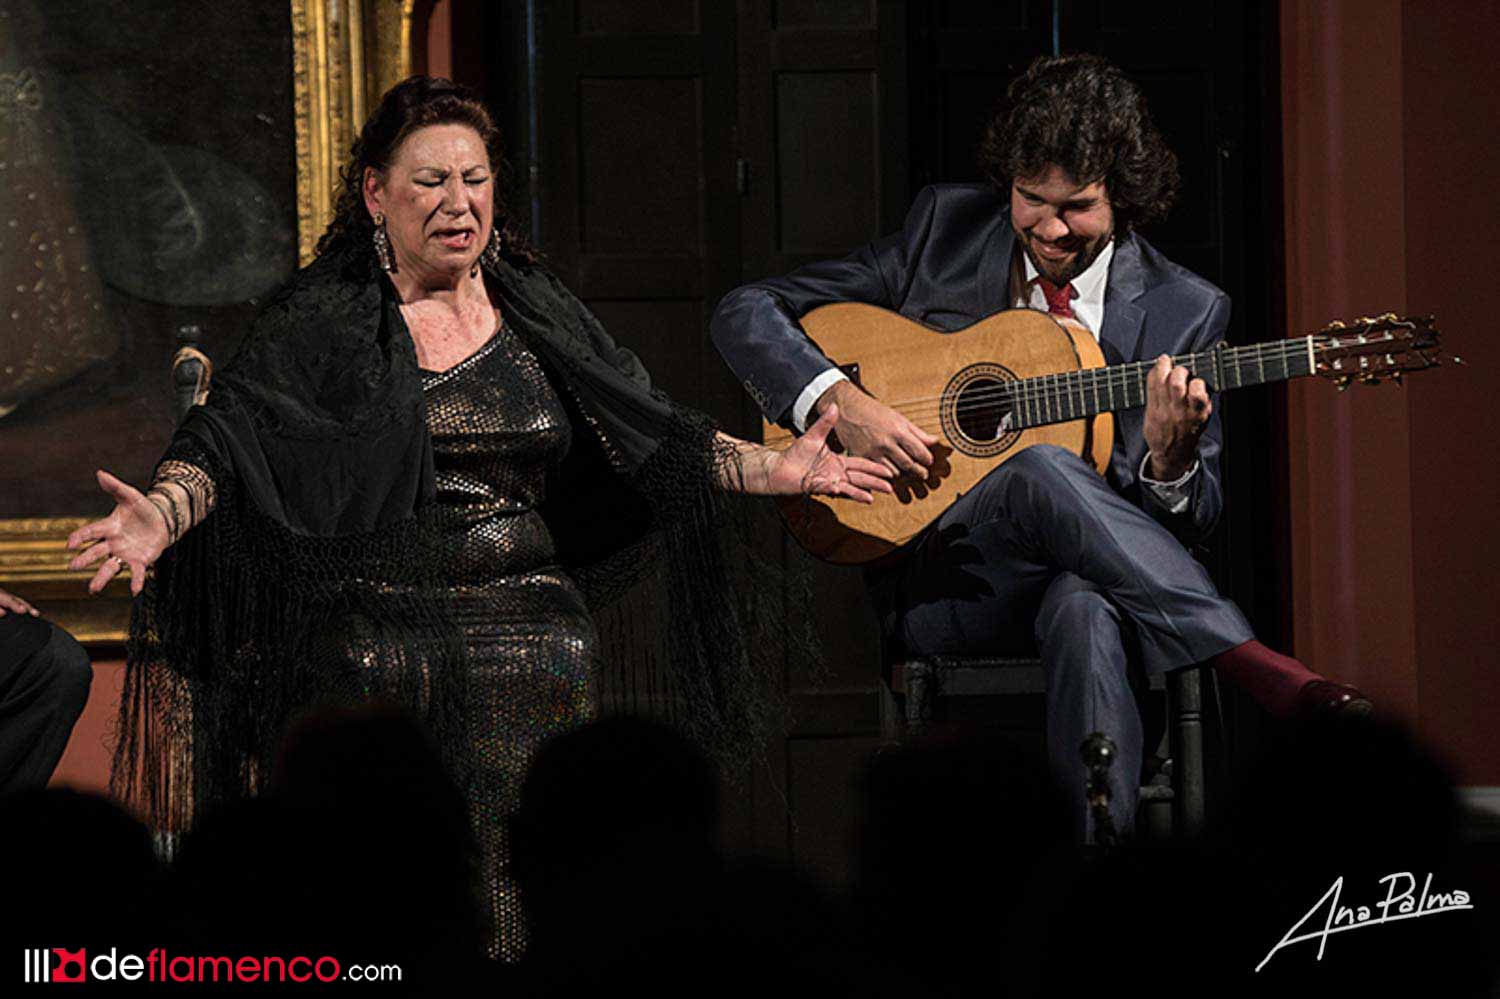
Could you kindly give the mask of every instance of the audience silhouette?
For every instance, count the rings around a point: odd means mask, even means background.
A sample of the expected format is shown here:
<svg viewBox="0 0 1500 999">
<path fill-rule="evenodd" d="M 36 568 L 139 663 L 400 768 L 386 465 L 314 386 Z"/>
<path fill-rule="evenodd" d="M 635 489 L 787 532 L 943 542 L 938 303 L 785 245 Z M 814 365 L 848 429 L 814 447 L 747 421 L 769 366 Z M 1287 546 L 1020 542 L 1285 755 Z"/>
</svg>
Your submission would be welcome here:
<svg viewBox="0 0 1500 999">
<path fill-rule="evenodd" d="M 1474 842 L 1446 769 L 1403 727 L 1379 720 L 1285 731 L 1244 778 L 1222 821 L 1197 843 L 1127 843 L 1103 855 L 1076 847 L 1044 758 L 1028 746 L 986 733 L 950 734 L 881 748 L 861 777 L 853 885 L 842 892 L 774 859 L 730 856 L 721 847 L 720 774 L 683 734 L 659 722 L 612 716 L 554 738 L 537 751 L 509 826 L 529 935 L 527 957 L 516 967 L 485 962 L 475 879 L 476 851 L 463 798 L 421 725 L 387 707 L 319 711 L 289 733 L 266 792 L 207 814 L 160 864 L 149 831 L 108 800 L 63 789 L 27 791 L 0 802 L 0 841 L 14 865 L 7 877 L 6 938 L 19 948 L 77 947 L 201 954 L 333 954 L 342 961 L 401 965 L 403 981 L 385 994 L 578 996 L 627 987 L 658 995 L 989 996 L 1098 995 L 1129 980 L 1159 996 L 1385 994 L 1419 987 L 1451 996 L 1487 996 L 1495 983 L 1496 842 Z"/>
</svg>

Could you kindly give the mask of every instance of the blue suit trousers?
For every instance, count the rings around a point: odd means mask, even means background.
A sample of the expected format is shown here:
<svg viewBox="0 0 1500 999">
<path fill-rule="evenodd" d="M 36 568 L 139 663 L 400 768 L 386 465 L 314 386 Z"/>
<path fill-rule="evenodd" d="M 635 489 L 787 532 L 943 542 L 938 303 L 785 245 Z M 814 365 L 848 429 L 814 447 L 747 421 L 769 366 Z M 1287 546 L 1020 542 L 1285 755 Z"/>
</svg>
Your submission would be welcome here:
<svg viewBox="0 0 1500 999">
<path fill-rule="evenodd" d="M 1027 449 L 991 471 L 975 488 L 954 502 L 896 566 L 872 571 L 872 592 L 883 617 L 894 623 L 894 635 L 910 654 L 1040 656 L 1047 673 L 1046 716 L 1049 765 L 1073 804 L 1075 828 L 1081 841 L 1089 833 L 1081 744 L 1090 733 L 1101 730 L 1114 741 L 1120 754 L 1111 770 L 1112 817 L 1119 831 L 1132 828 L 1143 758 L 1142 720 L 1128 678 L 1132 663 L 1154 674 L 1194 665 L 1254 637 L 1239 608 L 1218 593 L 1205 570 L 1164 526 L 1116 493 L 1080 456 L 1047 444 Z"/>
</svg>

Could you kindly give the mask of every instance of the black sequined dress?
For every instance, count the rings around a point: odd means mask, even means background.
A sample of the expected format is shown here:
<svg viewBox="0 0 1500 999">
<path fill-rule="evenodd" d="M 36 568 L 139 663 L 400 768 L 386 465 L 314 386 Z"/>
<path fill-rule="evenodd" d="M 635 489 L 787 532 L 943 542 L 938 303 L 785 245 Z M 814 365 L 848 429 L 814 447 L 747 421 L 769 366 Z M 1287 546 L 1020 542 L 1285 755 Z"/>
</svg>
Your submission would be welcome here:
<svg viewBox="0 0 1500 999">
<path fill-rule="evenodd" d="M 492 955 L 514 961 L 525 943 L 515 886 L 507 874 L 506 817 L 514 807 L 531 753 L 543 738 L 587 720 L 592 710 L 589 677 L 596 641 L 594 627 L 580 591 L 558 564 L 552 538 L 539 513 L 547 472 L 566 452 L 570 435 L 567 415 L 537 361 L 509 328 L 503 325 L 477 353 L 444 372 L 421 372 L 429 432 L 433 440 L 439 524 L 451 540 L 455 617 L 463 629 L 470 666 L 470 719 L 475 768 L 467 794 L 481 852 L 483 893 L 494 924 L 489 946 Z"/>
<path fill-rule="evenodd" d="M 595 695 L 602 711 L 665 713 L 727 768 L 738 769 L 780 723 L 771 680 L 787 671 L 786 607 L 797 607 L 783 573 L 759 566 L 748 511 L 721 488 L 740 474 L 737 452 L 719 439 L 713 421 L 654 390 L 644 366 L 544 267 L 508 256 L 482 263 L 508 328 L 470 360 L 423 378 L 395 290 L 362 239 L 330 247 L 267 302 L 232 357 L 216 371 L 211 396 L 183 419 L 160 465 L 189 465 L 215 489 L 214 511 L 162 555 L 133 606 L 111 781 L 114 792 L 164 829 L 184 830 L 218 804 L 260 794 L 271 786 L 282 733 L 308 707 L 380 699 L 420 718 L 471 801 L 484 859 L 494 955 L 512 958 L 522 947 L 518 901 L 502 876 L 508 857 L 500 817 L 509 810 L 530 750 L 542 737 L 586 719 Z"/>
</svg>

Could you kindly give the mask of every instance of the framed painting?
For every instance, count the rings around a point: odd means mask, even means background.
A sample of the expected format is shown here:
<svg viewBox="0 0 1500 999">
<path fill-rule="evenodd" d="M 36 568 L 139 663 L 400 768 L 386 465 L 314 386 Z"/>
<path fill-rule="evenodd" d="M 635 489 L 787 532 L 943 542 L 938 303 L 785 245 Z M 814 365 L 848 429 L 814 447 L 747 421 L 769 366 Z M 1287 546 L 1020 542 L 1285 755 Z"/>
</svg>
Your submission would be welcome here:
<svg viewBox="0 0 1500 999">
<path fill-rule="evenodd" d="M 409 72 L 412 0 L 296 0 L 247 4 L 142 4 L 126 0 L 0 0 L 0 586 L 24 597 L 86 644 L 123 642 L 129 615 L 129 582 L 120 576 L 97 598 L 85 592 L 90 573 L 69 571 L 65 539 L 73 529 L 111 509 L 93 474 L 100 468 L 144 486 L 174 428 L 170 365 L 181 340 L 194 339 L 211 358 L 230 355 L 264 297 L 306 260 L 329 218 L 338 168 L 374 98 Z"/>
</svg>

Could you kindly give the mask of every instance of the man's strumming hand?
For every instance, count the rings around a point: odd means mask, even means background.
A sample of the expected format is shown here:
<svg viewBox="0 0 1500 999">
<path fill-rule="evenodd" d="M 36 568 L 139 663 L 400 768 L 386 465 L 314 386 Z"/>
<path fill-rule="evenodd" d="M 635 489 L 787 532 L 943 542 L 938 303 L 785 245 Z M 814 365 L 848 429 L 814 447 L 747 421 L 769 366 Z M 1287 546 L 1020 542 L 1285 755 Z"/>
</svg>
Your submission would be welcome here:
<svg viewBox="0 0 1500 999">
<path fill-rule="evenodd" d="M 938 438 L 922 430 L 904 416 L 869 395 L 850 381 L 840 381 L 829 388 L 818 399 L 814 408 L 821 415 L 831 403 L 838 406 L 839 418 L 836 433 L 846 453 L 876 461 L 897 474 L 906 474 L 925 479 L 933 458 L 930 447 L 938 443 Z"/>
</svg>

